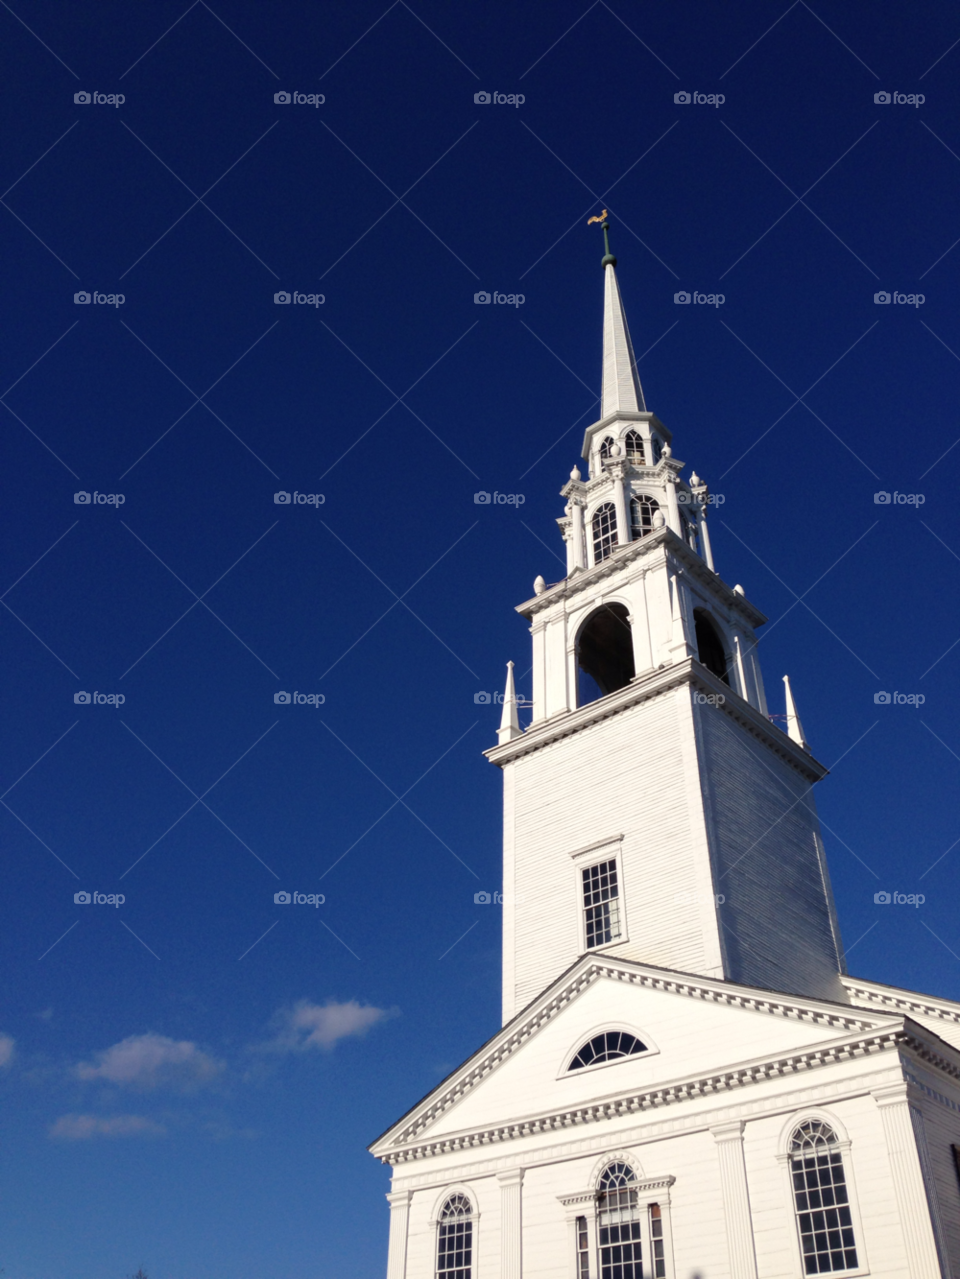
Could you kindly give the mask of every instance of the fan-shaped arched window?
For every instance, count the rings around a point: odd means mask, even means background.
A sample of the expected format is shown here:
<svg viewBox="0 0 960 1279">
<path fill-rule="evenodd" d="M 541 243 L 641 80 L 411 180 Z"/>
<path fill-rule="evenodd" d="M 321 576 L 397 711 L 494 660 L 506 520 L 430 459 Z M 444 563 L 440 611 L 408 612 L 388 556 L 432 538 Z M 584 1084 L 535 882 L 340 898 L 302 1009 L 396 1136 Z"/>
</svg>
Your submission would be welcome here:
<svg viewBox="0 0 960 1279">
<path fill-rule="evenodd" d="M 600 1178 L 598 1198 L 598 1229 L 601 1279 L 643 1279 L 642 1250 L 642 1227 L 635 1173 L 627 1163 L 615 1162 L 608 1166 Z"/>
<path fill-rule="evenodd" d="M 631 540 L 638 540 L 652 531 L 654 516 L 659 509 L 659 504 L 653 497 L 646 494 L 638 494 L 632 498 L 630 503 L 631 521 Z"/>
<path fill-rule="evenodd" d="M 444 1204 L 439 1217 L 436 1279 L 471 1279 L 472 1273 L 473 1233 L 472 1207 L 465 1195 L 457 1193 L 450 1196 Z"/>
<path fill-rule="evenodd" d="M 610 555 L 617 543 L 616 509 L 613 503 L 608 502 L 600 505 L 593 516 L 592 523 L 594 563 L 598 564 Z"/>
<path fill-rule="evenodd" d="M 600 457 L 601 461 L 609 461 L 611 458 L 611 450 L 615 442 L 613 437 L 608 436 L 603 439 L 600 448 Z"/>
<path fill-rule="evenodd" d="M 643 439 L 636 430 L 630 430 L 624 440 L 626 459 L 635 465 L 645 465 L 645 451 Z"/>
<path fill-rule="evenodd" d="M 608 1031 L 594 1037 L 581 1047 L 568 1068 L 571 1071 L 645 1052 L 647 1047 L 634 1035 L 625 1031 Z"/>
<path fill-rule="evenodd" d="M 807 1120 L 794 1131 L 790 1144 L 790 1167 L 805 1275 L 811 1275 L 857 1269 L 858 1263 L 851 1212 L 842 1156 L 835 1132 L 821 1120 Z"/>
</svg>

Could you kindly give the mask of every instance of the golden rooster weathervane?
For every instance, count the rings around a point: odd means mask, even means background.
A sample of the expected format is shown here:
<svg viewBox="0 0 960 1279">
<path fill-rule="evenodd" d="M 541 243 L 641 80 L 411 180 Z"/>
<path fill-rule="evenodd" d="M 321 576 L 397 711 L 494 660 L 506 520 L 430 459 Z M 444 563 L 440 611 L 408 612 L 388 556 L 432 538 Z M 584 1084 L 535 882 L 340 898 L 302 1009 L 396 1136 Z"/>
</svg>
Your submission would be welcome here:
<svg viewBox="0 0 960 1279">
<path fill-rule="evenodd" d="M 587 225 L 594 223 L 602 223 L 608 218 L 608 212 L 605 208 L 600 215 L 592 217 L 588 219 Z"/>
</svg>

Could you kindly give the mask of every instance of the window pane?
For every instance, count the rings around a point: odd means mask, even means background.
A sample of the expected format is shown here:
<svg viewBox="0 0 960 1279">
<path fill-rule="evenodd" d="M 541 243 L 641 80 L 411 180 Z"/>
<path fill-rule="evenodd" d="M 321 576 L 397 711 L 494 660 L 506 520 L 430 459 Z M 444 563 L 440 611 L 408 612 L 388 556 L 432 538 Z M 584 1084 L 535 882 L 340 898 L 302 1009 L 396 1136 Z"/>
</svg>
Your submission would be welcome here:
<svg viewBox="0 0 960 1279">
<path fill-rule="evenodd" d="M 608 557 L 617 544 L 616 513 L 614 503 L 603 503 L 594 514 L 592 522 L 594 558 L 594 563 L 599 563 Z"/>
<path fill-rule="evenodd" d="M 796 1130 L 791 1143 L 790 1165 L 805 1273 L 811 1275 L 856 1269 L 858 1262 L 842 1158 L 834 1132 L 820 1121 L 809 1121 Z"/>
<path fill-rule="evenodd" d="M 584 869 L 582 873 L 586 945 L 588 949 L 611 942 L 620 937 L 619 893 L 616 861 L 609 861 Z"/>
<path fill-rule="evenodd" d="M 464 1195 L 454 1195 L 447 1202 L 441 1212 L 438 1234 L 437 1279 L 472 1279 L 473 1222 L 469 1218 L 471 1205 Z"/>
</svg>

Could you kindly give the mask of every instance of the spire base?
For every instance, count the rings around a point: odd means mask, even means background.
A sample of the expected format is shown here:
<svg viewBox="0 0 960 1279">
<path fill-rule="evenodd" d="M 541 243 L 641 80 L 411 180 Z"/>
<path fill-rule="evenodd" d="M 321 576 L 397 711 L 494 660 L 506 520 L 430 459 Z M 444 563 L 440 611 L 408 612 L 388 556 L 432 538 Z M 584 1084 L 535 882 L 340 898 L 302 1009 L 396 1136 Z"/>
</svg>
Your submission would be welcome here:
<svg viewBox="0 0 960 1279">
<path fill-rule="evenodd" d="M 612 253 L 607 253 L 602 259 L 601 263 L 602 269 L 609 265 L 616 267 L 617 265 L 617 259 Z"/>
</svg>

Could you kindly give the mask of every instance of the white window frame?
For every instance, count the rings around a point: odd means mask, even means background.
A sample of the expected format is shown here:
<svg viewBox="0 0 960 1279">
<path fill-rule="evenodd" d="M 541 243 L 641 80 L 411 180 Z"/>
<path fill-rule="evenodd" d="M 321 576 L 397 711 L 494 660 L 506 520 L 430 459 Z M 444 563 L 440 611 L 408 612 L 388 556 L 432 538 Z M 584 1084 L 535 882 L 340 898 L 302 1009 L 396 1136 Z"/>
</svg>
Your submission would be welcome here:
<svg viewBox="0 0 960 1279">
<path fill-rule="evenodd" d="M 428 1224 L 432 1241 L 431 1279 L 437 1279 L 439 1252 L 439 1230 L 442 1223 L 441 1214 L 444 1207 L 451 1197 L 459 1194 L 465 1197 L 471 1205 L 473 1211 L 462 1220 L 470 1221 L 473 1227 L 471 1242 L 471 1279 L 477 1279 L 479 1272 L 478 1244 L 479 1236 L 478 1224 L 481 1216 L 478 1205 L 478 1196 L 475 1188 L 462 1184 L 456 1184 L 445 1187 L 435 1204 Z"/>
<path fill-rule="evenodd" d="M 595 843 L 569 854 L 574 863 L 575 885 L 575 897 L 578 915 L 579 955 L 603 953 L 613 947 L 629 942 L 629 922 L 626 904 L 626 885 L 623 870 L 622 843 L 623 835 L 618 836 Z M 582 871 L 608 861 L 616 861 L 620 923 L 620 934 L 616 939 L 598 946 L 588 947 L 586 933 L 586 908 L 584 904 Z"/>
<path fill-rule="evenodd" d="M 568 1279 L 579 1279 L 576 1228 L 576 1217 L 586 1217 L 589 1243 L 590 1279 L 600 1279 L 600 1257 L 598 1207 L 597 1200 L 599 1179 L 606 1167 L 615 1162 L 628 1162 L 637 1174 L 637 1180 L 631 1185 L 637 1192 L 640 1212 L 644 1274 L 648 1275 L 653 1253 L 649 1208 L 654 1202 L 660 1206 L 663 1231 L 665 1279 L 676 1279 L 673 1249 L 670 1190 L 676 1179 L 673 1175 L 645 1179 L 639 1175 L 639 1166 L 635 1158 L 626 1154 L 614 1154 L 605 1158 L 595 1178 L 593 1187 L 586 1191 L 557 1197 L 563 1207 L 568 1225 Z"/>
<path fill-rule="evenodd" d="M 621 1021 L 609 1021 L 597 1026 L 585 1033 L 581 1032 L 576 1041 L 564 1056 L 557 1078 L 567 1078 L 574 1079 L 596 1071 L 632 1062 L 641 1061 L 660 1053 L 659 1049 L 648 1034 L 634 1025 Z M 625 1031 L 636 1036 L 646 1046 L 645 1051 L 581 1067 L 571 1073 L 569 1066 L 582 1047 L 593 1038 L 608 1031 Z"/>
<path fill-rule="evenodd" d="M 804 1122 L 819 1121 L 830 1127 L 837 1137 L 836 1148 L 842 1155 L 845 1183 L 847 1188 L 856 1249 L 859 1263 L 857 1267 L 839 1271 L 824 1272 L 826 1279 L 852 1279 L 870 1274 L 851 1153 L 852 1145 L 844 1126 L 836 1116 L 825 1110 L 813 1109 L 796 1112 L 782 1129 L 776 1158 L 781 1165 L 787 1205 L 791 1222 L 791 1233 L 797 1276 L 801 1279 L 810 1279 L 805 1270 L 790 1160 L 790 1144 L 794 1133 Z"/>
</svg>

